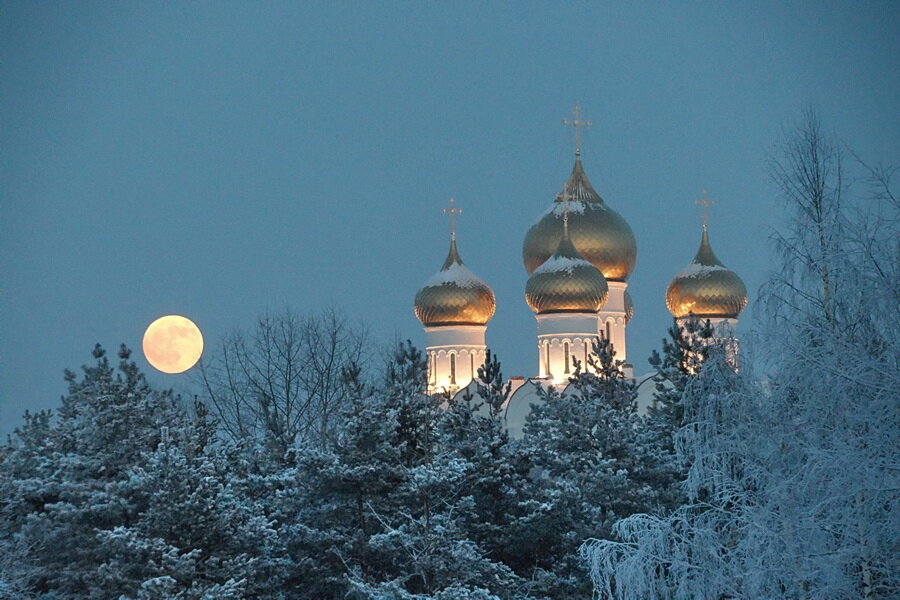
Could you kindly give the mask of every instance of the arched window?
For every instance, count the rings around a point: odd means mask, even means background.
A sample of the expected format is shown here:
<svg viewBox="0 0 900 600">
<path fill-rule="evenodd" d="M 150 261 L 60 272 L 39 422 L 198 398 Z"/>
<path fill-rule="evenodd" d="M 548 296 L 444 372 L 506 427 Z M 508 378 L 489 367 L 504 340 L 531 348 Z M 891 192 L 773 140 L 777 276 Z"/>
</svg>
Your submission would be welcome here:
<svg viewBox="0 0 900 600">
<path fill-rule="evenodd" d="M 606 339 L 611 342 L 611 325 L 610 321 L 606 321 Z"/>
<path fill-rule="evenodd" d="M 474 374 L 475 376 L 474 367 L 474 352 L 470 352 L 470 379 L 475 379 Z"/>
<path fill-rule="evenodd" d="M 588 361 L 589 347 L 589 342 L 585 340 L 584 345 L 584 360 L 585 368 L 587 368 Z"/>
<path fill-rule="evenodd" d="M 564 374 L 570 374 L 570 369 L 569 342 L 564 342 Z"/>
<path fill-rule="evenodd" d="M 451 352 L 450 357 L 450 382 L 451 386 L 456 384 L 456 354 Z"/>
</svg>

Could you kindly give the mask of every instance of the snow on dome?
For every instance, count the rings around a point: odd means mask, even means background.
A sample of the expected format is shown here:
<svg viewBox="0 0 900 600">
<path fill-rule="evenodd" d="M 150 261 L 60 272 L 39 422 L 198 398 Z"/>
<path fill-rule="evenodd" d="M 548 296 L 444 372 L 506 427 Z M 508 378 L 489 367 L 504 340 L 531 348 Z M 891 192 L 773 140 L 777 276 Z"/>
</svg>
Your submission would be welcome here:
<svg viewBox="0 0 900 600">
<path fill-rule="evenodd" d="M 540 273 L 563 272 L 571 274 L 576 267 L 583 266 L 587 261 L 580 257 L 576 258 L 555 254 L 549 258 L 539 267 L 533 273 Z"/>
<path fill-rule="evenodd" d="M 693 314 L 702 318 L 737 318 L 748 302 L 748 295 L 745 285 L 738 275 L 723 265 L 711 248 L 707 227 L 704 225 L 700 246 L 693 260 L 670 282 L 666 294 L 666 304 L 671 313 L 677 318 Z"/>
<path fill-rule="evenodd" d="M 608 285 L 602 273 L 588 261 L 582 258 L 569 238 L 565 235 L 559 242 L 555 253 L 531 273 L 526 286 L 526 301 L 533 311 L 540 314 L 559 312 L 598 312 L 602 307 L 608 298 Z"/>
<path fill-rule="evenodd" d="M 461 287 L 471 287 L 485 284 L 467 267 L 461 263 L 454 263 L 447 268 L 443 268 L 426 281 L 423 287 L 428 286 L 438 286 L 449 283 L 453 283 Z"/>
<path fill-rule="evenodd" d="M 448 255 L 440 271 L 427 280 L 415 297 L 414 310 L 417 317 L 425 326 L 466 325 L 485 325 L 493 316 L 496 306 L 495 297 L 490 287 L 463 264 L 458 252 L 455 238 L 452 238 Z"/>
<path fill-rule="evenodd" d="M 728 269 L 721 265 L 706 265 L 691 261 L 684 269 L 678 273 L 677 277 L 682 278 L 686 278 L 703 277 L 707 274 L 713 271 L 720 270 L 728 271 Z"/>
</svg>

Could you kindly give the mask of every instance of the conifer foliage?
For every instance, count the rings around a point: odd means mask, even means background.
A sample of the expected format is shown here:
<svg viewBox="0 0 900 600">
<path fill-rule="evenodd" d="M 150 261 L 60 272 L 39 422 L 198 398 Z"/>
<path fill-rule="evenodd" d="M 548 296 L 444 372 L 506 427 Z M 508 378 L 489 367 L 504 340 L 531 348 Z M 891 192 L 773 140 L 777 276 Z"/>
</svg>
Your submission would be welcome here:
<svg viewBox="0 0 900 600">
<path fill-rule="evenodd" d="M 489 354 L 473 387 L 453 397 L 426 394 L 427 366 L 420 351 L 407 342 L 397 348 L 381 374 L 367 373 L 352 362 L 343 368 L 341 385 L 347 396 L 329 442 L 296 440 L 286 452 L 275 452 L 265 436 L 236 439 L 199 402 L 189 407 L 171 393 L 152 390 L 122 347 L 119 366 L 113 368 L 103 348 L 94 349 L 94 362 L 78 377 L 68 372 L 69 390 L 58 415 L 29 414 L 0 454 L 0 538 L 3 593 L 10 597 L 54 599 L 327 599 L 508 600 L 584 598 L 591 585 L 575 549 L 599 524 L 607 530 L 615 519 L 656 506 L 660 492 L 653 490 L 651 453 L 640 449 L 649 431 L 636 409 L 632 384 L 623 377 L 608 344 L 597 347 L 601 359 L 575 378 L 569 394 L 551 390 L 530 419 L 524 440 L 510 439 L 503 417 L 510 391 L 496 356 Z"/>
<path fill-rule="evenodd" d="M 609 533 L 617 520 L 635 513 L 656 510 L 664 491 L 653 487 L 655 474 L 660 468 L 654 462 L 660 454 L 645 446 L 654 441 L 646 422 L 638 413 L 634 383 L 623 375 L 622 366 L 608 340 L 599 339 L 594 342 L 593 355 L 586 366 L 576 360 L 576 372 L 564 394 L 551 388 L 541 403 L 534 406 L 527 419 L 521 448 L 531 459 L 536 476 L 529 491 L 530 501 L 540 508 L 531 518 L 541 523 L 541 535 L 535 535 L 535 542 L 530 550 L 541 560 L 535 565 L 546 572 L 544 593 L 553 598 L 584 598 L 592 593 L 577 553 L 578 546 L 597 529 Z"/>
<path fill-rule="evenodd" d="M 251 593 L 272 575 L 262 557 L 274 558 L 274 532 L 246 500 L 236 496 L 229 480 L 229 455 L 214 442 L 215 435 L 202 407 L 192 416 L 179 407 L 171 393 L 151 390 L 123 345 L 118 368 L 112 367 L 105 352 L 98 344 L 93 351 L 95 364 L 85 367 L 81 376 L 66 372 L 69 388 L 55 421 L 46 412 L 27 416 L 4 452 L 0 478 L 2 548 L 12 559 L 3 577 L 16 589 L 48 598 L 238 598 Z"/>
</svg>

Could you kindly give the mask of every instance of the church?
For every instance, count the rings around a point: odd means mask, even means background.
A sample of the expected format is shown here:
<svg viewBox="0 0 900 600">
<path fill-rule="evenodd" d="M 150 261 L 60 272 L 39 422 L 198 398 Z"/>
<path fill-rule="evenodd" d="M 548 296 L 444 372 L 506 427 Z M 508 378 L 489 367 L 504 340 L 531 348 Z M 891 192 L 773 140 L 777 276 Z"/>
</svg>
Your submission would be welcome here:
<svg viewBox="0 0 900 600">
<path fill-rule="evenodd" d="M 563 121 L 575 129 L 574 166 L 562 189 L 539 219 L 525 234 L 521 256 L 528 276 L 523 299 L 535 314 L 536 326 L 534 377 L 516 380 L 506 413 L 526 411 L 536 395 L 533 386 L 550 385 L 564 388 L 575 369 L 575 359 L 586 363 L 592 352 L 592 343 L 597 337 L 609 340 L 628 377 L 635 377 L 628 359 L 627 328 L 635 313 L 628 291 L 628 281 L 637 260 L 637 241 L 628 223 L 593 188 L 581 162 L 579 128 L 591 124 L 582 120 L 576 105 L 573 120 Z M 415 295 L 414 309 L 426 332 L 430 391 L 456 394 L 471 383 L 485 359 L 487 326 L 497 307 L 492 289 L 461 261 L 454 219 L 460 212 L 452 202 L 448 210 L 451 226 L 448 256 L 440 269 Z M 695 258 L 670 281 L 665 296 L 666 307 L 677 321 L 695 317 L 710 321 L 718 340 L 735 340 L 736 321 L 748 302 L 747 288 L 737 274 L 725 267 L 712 250 L 705 211 L 700 242 Z M 705 210 L 710 203 L 705 197 L 698 202 Z"/>
</svg>

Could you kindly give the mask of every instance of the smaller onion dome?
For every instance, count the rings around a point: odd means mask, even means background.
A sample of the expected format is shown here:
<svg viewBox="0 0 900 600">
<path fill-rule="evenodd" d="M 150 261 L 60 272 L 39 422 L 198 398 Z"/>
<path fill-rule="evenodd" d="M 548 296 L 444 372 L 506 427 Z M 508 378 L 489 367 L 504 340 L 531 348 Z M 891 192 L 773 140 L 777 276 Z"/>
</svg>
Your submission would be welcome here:
<svg viewBox="0 0 900 600">
<path fill-rule="evenodd" d="M 626 325 L 630 323 L 634 315 L 634 307 L 632 299 L 630 295 L 626 290 L 624 293 L 624 298 L 625 320 Z"/>
<path fill-rule="evenodd" d="M 495 311 L 496 303 L 494 294 L 489 286 L 464 265 L 458 253 L 455 237 L 452 237 L 448 255 L 440 271 L 428 280 L 415 296 L 414 310 L 417 317 L 426 327 L 454 325 L 485 325 L 492 317 Z"/>
<path fill-rule="evenodd" d="M 691 263 L 670 282 L 666 295 L 666 303 L 669 310 L 676 318 L 693 314 L 702 318 L 737 318 L 748 302 L 748 295 L 745 285 L 738 275 L 724 266 L 714 253 L 710 245 L 707 226 L 704 224 L 700 247 Z"/>
<path fill-rule="evenodd" d="M 580 255 L 568 236 L 564 234 L 560 240 L 554 254 L 533 271 L 526 284 L 526 301 L 534 312 L 540 314 L 570 312 L 586 312 L 595 313 L 601 309 L 608 297 L 608 285 L 602 273 L 594 266 Z"/>
</svg>

